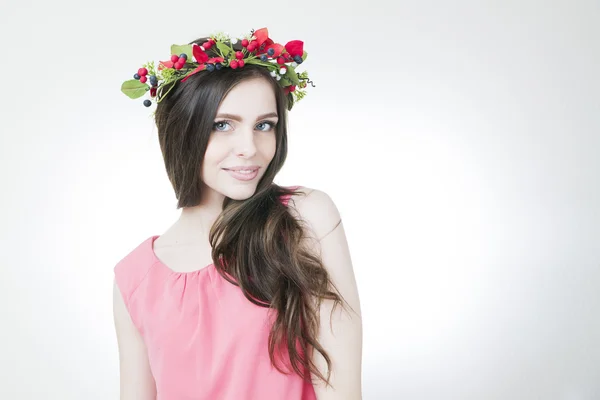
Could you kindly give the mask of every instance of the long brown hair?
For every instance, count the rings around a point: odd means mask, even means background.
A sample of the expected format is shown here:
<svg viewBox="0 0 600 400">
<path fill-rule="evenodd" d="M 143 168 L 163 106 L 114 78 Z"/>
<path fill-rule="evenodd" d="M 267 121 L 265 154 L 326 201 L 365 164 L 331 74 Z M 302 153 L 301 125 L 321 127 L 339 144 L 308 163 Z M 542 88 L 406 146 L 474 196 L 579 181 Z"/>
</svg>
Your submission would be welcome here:
<svg viewBox="0 0 600 400">
<path fill-rule="evenodd" d="M 200 170 L 219 105 L 232 88 L 243 80 L 261 78 L 270 83 L 275 95 L 279 120 L 276 126 L 276 152 L 253 196 L 245 200 L 224 199 L 222 212 L 211 229 L 209 237 L 214 265 L 222 277 L 240 288 L 248 300 L 257 305 L 273 309 L 277 315 L 269 336 L 269 353 L 272 365 L 283 373 L 287 373 L 277 365 L 276 356 L 282 350 L 286 350 L 293 370 L 305 380 L 310 380 L 309 372 L 329 384 L 332 361 L 317 339 L 319 324 L 319 307 L 323 300 L 334 300 L 334 308 L 344 301 L 335 288 L 318 254 L 314 254 L 301 244 L 311 239 L 302 220 L 295 217 L 281 201 L 281 195 L 302 195 L 303 192 L 279 186 L 272 182 L 284 163 L 287 155 L 287 126 L 288 96 L 264 67 L 248 64 L 239 69 L 224 68 L 210 72 L 202 71 L 193 75 L 185 82 L 176 81 L 168 94 L 158 103 L 155 115 L 160 145 L 167 173 L 176 195 L 178 208 L 197 206 L 201 196 Z M 312 350 L 318 351 L 326 361 L 328 368 L 327 379 L 320 373 L 311 359 Z M 202 44 L 208 38 L 200 38 L 189 43 Z M 238 42 L 233 49 L 242 50 Z"/>
</svg>

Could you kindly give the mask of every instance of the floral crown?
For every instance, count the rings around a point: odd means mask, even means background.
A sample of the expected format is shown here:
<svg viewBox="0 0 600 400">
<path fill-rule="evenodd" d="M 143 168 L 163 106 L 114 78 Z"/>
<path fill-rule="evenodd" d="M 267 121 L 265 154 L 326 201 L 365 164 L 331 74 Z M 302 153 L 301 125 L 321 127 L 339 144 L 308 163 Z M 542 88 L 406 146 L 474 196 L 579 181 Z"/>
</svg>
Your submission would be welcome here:
<svg viewBox="0 0 600 400">
<path fill-rule="evenodd" d="M 157 69 L 152 61 L 145 64 L 134 75 L 134 79 L 125 81 L 121 87 L 121 91 L 133 100 L 146 95 L 143 105 L 147 107 L 152 105 L 152 99 L 159 103 L 175 85 L 176 81 L 184 82 L 191 76 L 201 71 L 205 70 L 209 72 L 221 70 L 222 68 L 241 69 L 247 64 L 254 64 L 267 68 L 272 76 L 284 90 L 288 98 L 288 111 L 292 108 L 293 104 L 305 97 L 307 84 L 315 85 L 309 80 L 307 72 L 296 73 L 295 68 L 304 62 L 308 54 L 303 50 L 303 42 L 299 40 L 290 41 L 283 45 L 276 43 L 269 37 L 267 27 L 252 32 L 242 38 L 240 48 L 237 38 L 231 38 L 226 33 L 220 32 L 209 36 L 208 40 L 201 45 L 195 44 L 171 45 L 171 58 L 167 61 L 160 61 Z"/>
</svg>

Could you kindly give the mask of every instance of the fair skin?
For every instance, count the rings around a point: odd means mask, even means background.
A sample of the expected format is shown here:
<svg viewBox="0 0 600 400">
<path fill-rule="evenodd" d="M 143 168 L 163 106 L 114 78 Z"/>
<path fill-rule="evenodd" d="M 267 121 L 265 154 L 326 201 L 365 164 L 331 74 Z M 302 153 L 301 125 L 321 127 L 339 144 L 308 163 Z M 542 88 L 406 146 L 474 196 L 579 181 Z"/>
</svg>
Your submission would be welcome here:
<svg viewBox="0 0 600 400">
<path fill-rule="evenodd" d="M 198 206 L 183 209 L 177 222 L 155 241 L 154 250 L 159 259 L 175 271 L 191 271 L 212 263 L 211 250 L 208 238 L 210 228 L 218 216 L 225 196 L 239 201 L 253 196 L 257 185 L 275 154 L 276 139 L 274 126 L 278 121 L 275 97 L 269 84 L 261 78 L 242 82 L 232 89 L 220 105 L 202 165 L 203 198 Z M 306 196 L 292 197 L 289 203 L 291 212 L 306 221 L 310 231 L 305 245 L 321 255 L 323 262 L 339 291 L 356 313 L 343 311 L 339 306 L 330 320 L 332 302 L 324 302 L 321 307 L 321 324 L 318 339 L 333 360 L 331 382 L 335 390 L 318 383 L 314 384 L 317 400 L 361 400 L 362 323 L 358 293 L 347 243 L 339 212 L 331 199 L 324 192 L 303 187 Z M 156 398 L 156 389 L 143 340 L 130 318 L 116 283 L 113 290 L 114 314 L 120 361 L 120 400 L 148 400 Z M 241 181 L 234 178 L 223 167 L 259 165 L 258 176 L 251 181 Z M 316 351 L 312 358 L 322 373 L 326 376 L 326 363 Z"/>
</svg>

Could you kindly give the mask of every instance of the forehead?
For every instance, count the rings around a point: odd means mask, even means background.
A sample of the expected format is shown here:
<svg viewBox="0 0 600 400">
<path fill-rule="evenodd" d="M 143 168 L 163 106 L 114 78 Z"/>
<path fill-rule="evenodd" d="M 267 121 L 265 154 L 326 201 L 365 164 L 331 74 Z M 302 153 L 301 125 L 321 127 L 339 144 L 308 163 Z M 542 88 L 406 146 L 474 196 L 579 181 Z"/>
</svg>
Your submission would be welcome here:
<svg viewBox="0 0 600 400">
<path fill-rule="evenodd" d="M 260 115 L 271 112 L 277 112 L 275 96 L 273 89 L 269 83 L 262 78 L 255 78 L 248 80 L 244 80 L 231 89 L 219 106 L 218 113 L 227 113 L 240 115 L 244 118 L 255 118 L 256 115 Z"/>
</svg>

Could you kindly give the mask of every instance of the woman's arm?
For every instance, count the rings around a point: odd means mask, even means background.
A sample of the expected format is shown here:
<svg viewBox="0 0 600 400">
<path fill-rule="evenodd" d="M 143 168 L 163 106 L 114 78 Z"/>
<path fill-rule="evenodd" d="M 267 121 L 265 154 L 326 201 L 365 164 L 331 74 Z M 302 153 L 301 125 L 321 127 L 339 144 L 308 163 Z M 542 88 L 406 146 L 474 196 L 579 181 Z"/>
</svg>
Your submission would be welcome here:
<svg viewBox="0 0 600 400">
<path fill-rule="evenodd" d="M 137 328 L 133 323 L 128 312 L 117 284 L 115 283 L 113 289 L 113 308 L 114 320 L 118 344 L 120 371 L 120 400 L 156 400 L 156 389 L 154 379 L 150 370 L 146 348 L 142 338 Z"/>
<path fill-rule="evenodd" d="M 332 314 L 333 302 L 325 299 L 320 308 L 320 328 L 318 340 L 330 357 L 332 370 L 330 383 L 333 387 L 327 387 L 320 379 L 314 386 L 318 400 L 362 400 L 361 370 L 362 358 L 362 319 L 358 291 L 346 237 L 340 215 L 334 203 L 326 193 L 313 189 L 305 198 L 300 198 L 296 207 L 299 214 L 308 224 L 312 232 L 313 240 L 306 244 L 320 255 L 333 283 L 351 308 L 345 311 L 340 303 Z M 312 356 L 314 362 L 323 376 L 327 377 L 327 364 L 319 352 L 315 351 Z"/>
</svg>

